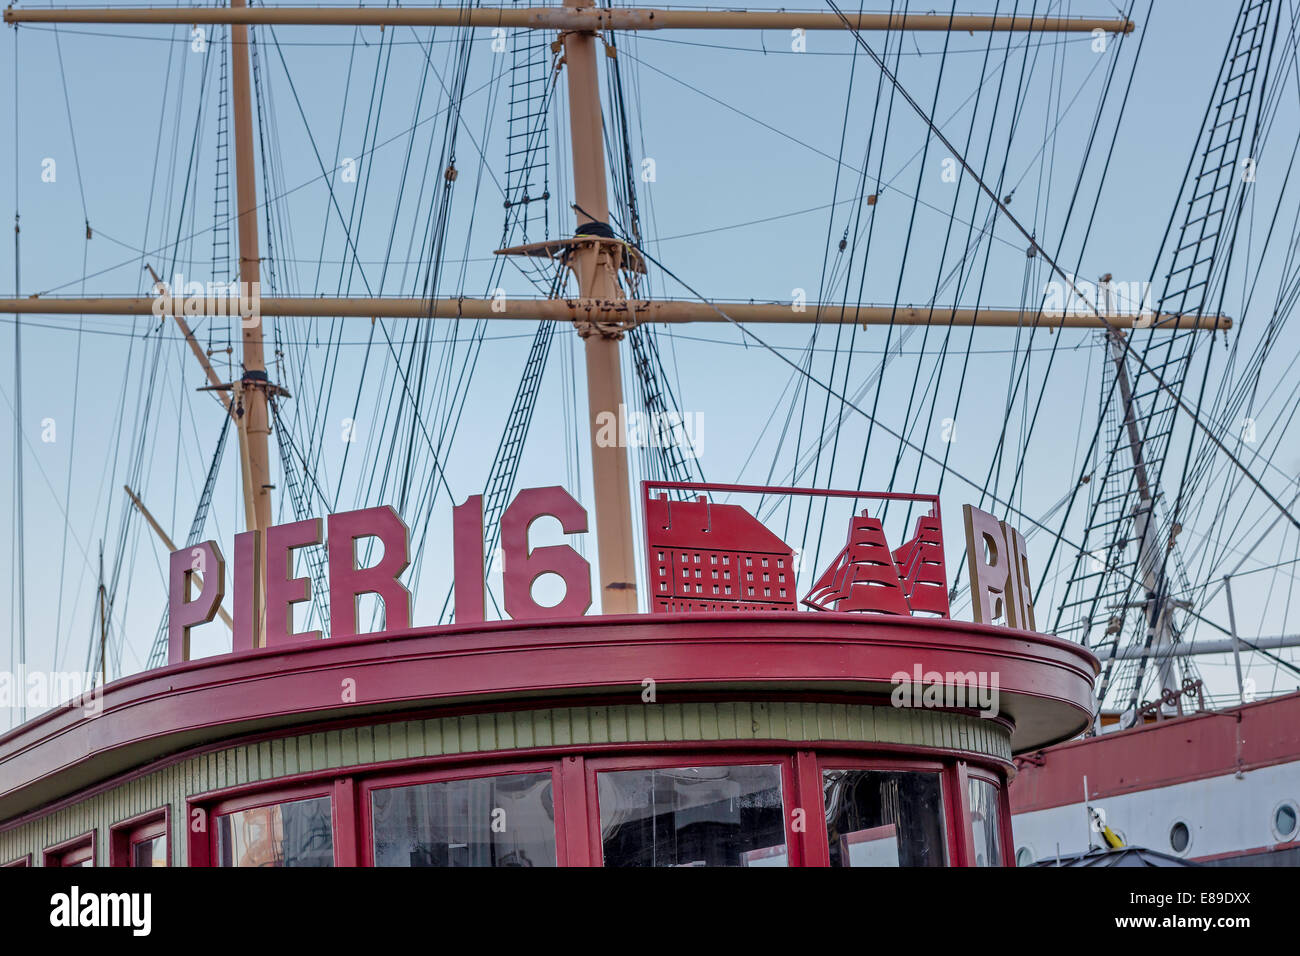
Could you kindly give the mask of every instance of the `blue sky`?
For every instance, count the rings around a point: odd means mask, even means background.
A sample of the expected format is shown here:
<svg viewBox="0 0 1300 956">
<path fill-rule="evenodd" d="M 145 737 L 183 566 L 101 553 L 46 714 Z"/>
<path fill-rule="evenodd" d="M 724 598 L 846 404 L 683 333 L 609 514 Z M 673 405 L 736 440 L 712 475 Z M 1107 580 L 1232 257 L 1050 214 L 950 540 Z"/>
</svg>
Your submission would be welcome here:
<svg viewBox="0 0 1300 956">
<path fill-rule="evenodd" d="M 674 274 L 711 299 L 789 301 L 797 289 L 843 298 L 849 256 L 835 249 L 846 228 L 859 228 L 846 294 L 873 303 L 955 302 L 1014 307 L 1039 295 L 1050 275 L 1005 221 L 974 252 L 966 279 L 948 283 L 972 221 L 982 227 L 989 212 L 970 182 L 944 179 L 946 152 L 902 101 L 878 92 L 879 70 L 840 33 L 810 32 L 800 53 L 787 33 L 661 33 L 618 37 L 636 164 L 653 159 L 655 181 L 638 183 L 647 249 Z M 914 33 L 886 48 L 903 88 L 933 113 L 945 135 L 1012 200 L 1010 208 L 1066 268 L 1087 279 L 1148 280 L 1235 14 L 1230 4 L 1158 1 L 1135 35 L 1098 53 L 1088 35 L 1038 39 Z M 203 281 L 212 277 L 218 66 L 184 28 L 76 26 L 6 30 L 0 74 L 0 177 L 15 184 L 21 220 L 21 293 L 135 295 L 149 288 L 143 264 Z M 26 318 L 22 342 L 28 666 L 81 668 L 87 651 L 101 538 L 109 576 L 118 575 L 111 676 L 141 669 L 158 626 L 165 586 L 163 549 L 136 515 L 122 531 L 129 481 L 176 539 L 184 538 L 223 419 L 183 341 L 145 318 Z M 440 183 L 446 94 L 459 53 L 452 31 L 285 27 L 258 35 L 269 175 L 258 183 L 278 291 L 288 294 L 412 294 L 431 190 Z M 873 403 L 880 428 L 847 411 L 837 444 L 799 484 L 884 489 L 934 491 L 940 474 L 886 434 L 907 427 L 914 444 L 950 461 L 942 489 L 950 578 L 961 556 L 960 504 L 976 501 L 990 467 L 1012 377 L 1029 346 L 1029 411 L 1042 391 L 1042 411 L 1019 482 L 1005 469 L 996 490 L 1026 515 L 1043 515 L 1071 488 L 1096 416 L 1101 357 L 1094 334 L 980 330 L 962 381 L 967 334 L 953 334 L 933 415 L 920 412 L 943 337 L 875 328 L 818 332 L 813 374 Z M 320 448 L 319 483 L 339 510 L 396 501 L 389 397 L 399 388 L 385 334 L 399 354 L 410 323 L 315 319 L 278 325 L 295 442 Z M 683 410 L 703 415 L 701 466 L 710 481 L 783 482 L 791 472 L 798 421 L 813 435 L 842 412 L 819 388 L 798 392 L 789 366 L 724 323 L 662 330 L 658 341 Z M 518 271 L 490 274 L 502 226 L 509 60 L 481 33 L 473 42 L 440 294 L 480 296 L 499 284 L 511 297 L 537 294 Z M 416 624 L 435 624 L 449 584 L 450 505 L 482 489 L 534 330 L 530 323 L 493 323 L 487 330 L 444 470 L 449 486 L 418 519 L 427 554 L 412 575 Z M 1278 124 L 1259 163 L 1224 304 L 1246 349 L 1259 338 L 1284 275 L 1295 197 L 1282 189 L 1297 122 L 1294 63 L 1283 81 Z M 565 328 L 557 334 L 519 485 L 563 484 L 591 507 L 585 428 L 581 342 Z M 1297 337 L 1284 328 L 1254 412 L 1263 454 L 1280 446 L 1262 480 L 1288 500 L 1300 460 L 1286 434 Z M 1275 634 L 1294 627 L 1288 570 L 1252 574 L 1233 585 L 1243 634 Z M 431 339 L 425 414 L 431 429 L 450 414 L 440 383 L 466 360 L 468 327 L 440 321 L 419 331 Z M 1195 523 L 1181 539 L 1198 547 L 1194 582 L 1227 573 L 1275 514 L 1252 500 L 1228 542 L 1198 543 Z M 551 236 L 571 230 L 564 95 L 550 115 Z M 229 553 L 242 516 L 233 441 L 227 448 L 207 533 Z M 13 448 L 13 321 L 0 316 L 0 447 Z M 811 334 L 807 326 L 760 326 L 755 334 L 797 361 Z M 1296 537 L 1277 528 L 1242 570 L 1295 558 Z M 1296 679 L 1266 660 L 1250 662 L 1261 691 L 1293 687 Z M 13 514 L 0 513 L 0 577 L 13 582 Z M 1111 17 L 1114 3 L 1037 4 L 1036 11 Z M 1231 661 L 1202 663 L 1216 694 L 1232 690 Z M 866 216 L 854 205 L 865 154 L 876 205 Z M 654 297 L 692 297 L 655 268 L 648 284 Z M 200 653 L 217 653 L 228 638 L 215 623 L 196 641 Z M 230 330 L 214 321 L 196 329 L 204 345 L 224 346 Z M 0 276 L 12 287 L 13 248 L 0 246 Z M 1119 106 L 1139 40 L 1144 44 L 1122 116 Z M 1215 343 L 1209 380 L 1216 383 L 1229 351 Z M 1027 397 L 1019 390 L 1010 435 L 1016 443 Z M 432 480 L 430 458 L 420 450 L 416 485 Z M 9 584 L 4 629 L 11 646 L 15 613 Z M 1029 537 L 1030 564 L 1049 547 L 1043 535 Z M 1221 595 L 1201 613 L 1226 623 Z M 1274 208 L 1282 222 L 1271 243 L 1263 241 Z M 1091 136 L 1107 76 L 1115 82 Z M 1070 199 L 1085 155 L 1090 155 L 1072 212 Z M 889 344 L 879 392 L 869 384 Z M 355 183 L 340 175 L 347 158 L 357 160 Z M 1099 193 L 1099 175 L 1113 136 L 1116 144 Z M 1055 575 L 1038 605 L 1051 608 Z M 345 242 L 339 213 L 354 222 Z M 0 479 L 12 497 L 12 466 Z M 797 414 L 780 440 L 792 400 Z"/>
</svg>

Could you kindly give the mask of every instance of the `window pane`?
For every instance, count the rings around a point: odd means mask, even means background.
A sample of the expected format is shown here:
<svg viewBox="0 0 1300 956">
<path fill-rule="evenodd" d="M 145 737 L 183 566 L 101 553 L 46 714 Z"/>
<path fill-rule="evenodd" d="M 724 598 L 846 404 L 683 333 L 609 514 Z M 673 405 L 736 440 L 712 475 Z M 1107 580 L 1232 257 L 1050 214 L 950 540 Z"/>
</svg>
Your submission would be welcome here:
<svg viewBox="0 0 1300 956">
<path fill-rule="evenodd" d="M 52 859 L 48 865 L 66 868 L 73 867 L 94 867 L 93 848 L 88 844 L 65 851 Z"/>
<path fill-rule="evenodd" d="M 132 844 L 132 859 L 131 866 L 136 867 L 167 867 L 167 846 L 165 834 L 142 840 Z"/>
<path fill-rule="evenodd" d="M 219 816 L 217 820 L 218 865 L 228 867 L 328 867 L 334 865 L 330 797 L 320 797 L 249 809 Z"/>
<path fill-rule="evenodd" d="M 941 784 L 939 773 L 856 770 L 825 770 L 823 780 L 830 863 L 834 867 L 856 867 L 945 866 L 946 855 Z"/>
<path fill-rule="evenodd" d="M 606 772 L 597 775 L 604 862 L 605 866 L 787 866 L 787 851 L 780 766 L 718 766 L 714 767 Z"/>
<path fill-rule="evenodd" d="M 419 867 L 511 867 L 556 866 L 556 848 L 553 788 L 550 772 L 494 776 L 380 789 L 372 792 L 374 863 L 378 866 Z"/>
<path fill-rule="evenodd" d="M 969 781 L 969 797 L 972 832 L 976 866 L 1003 866 L 1003 859 L 999 821 L 998 788 L 986 780 L 972 777 Z"/>
</svg>

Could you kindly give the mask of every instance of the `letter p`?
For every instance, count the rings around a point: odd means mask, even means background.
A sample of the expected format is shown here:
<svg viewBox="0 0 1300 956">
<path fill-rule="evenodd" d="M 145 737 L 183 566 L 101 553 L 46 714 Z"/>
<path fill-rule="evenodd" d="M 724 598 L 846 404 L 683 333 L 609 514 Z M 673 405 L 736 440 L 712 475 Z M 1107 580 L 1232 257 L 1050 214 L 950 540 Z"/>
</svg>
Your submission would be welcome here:
<svg viewBox="0 0 1300 956">
<path fill-rule="evenodd" d="M 217 545 L 214 541 L 206 541 L 194 547 L 173 552 L 170 556 L 168 634 L 168 664 L 190 660 L 190 629 L 199 624 L 210 622 L 216 615 L 224 597 L 225 581 L 225 561 Z M 200 585 L 199 594 L 191 600 L 191 581 Z M 196 564 L 206 570 L 202 577 L 196 569 Z M 195 550 L 200 552 L 197 560 L 194 554 Z"/>
</svg>

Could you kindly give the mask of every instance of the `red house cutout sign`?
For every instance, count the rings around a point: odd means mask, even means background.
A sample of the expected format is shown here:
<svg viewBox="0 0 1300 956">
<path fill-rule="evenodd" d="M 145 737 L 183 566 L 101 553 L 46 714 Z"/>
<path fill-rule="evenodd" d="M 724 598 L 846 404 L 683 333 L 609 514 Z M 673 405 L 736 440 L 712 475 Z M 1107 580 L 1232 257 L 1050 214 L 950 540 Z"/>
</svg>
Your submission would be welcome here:
<svg viewBox="0 0 1300 956">
<path fill-rule="evenodd" d="M 655 612 L 725 610 L 753 611 L 796 610 L 793 550 L 739 505 L 715 504 L 702 495 L 694 501 L 670 501 L 666 493 L 647 501 L 646 516 L 651 607 Z"/>
</svg>

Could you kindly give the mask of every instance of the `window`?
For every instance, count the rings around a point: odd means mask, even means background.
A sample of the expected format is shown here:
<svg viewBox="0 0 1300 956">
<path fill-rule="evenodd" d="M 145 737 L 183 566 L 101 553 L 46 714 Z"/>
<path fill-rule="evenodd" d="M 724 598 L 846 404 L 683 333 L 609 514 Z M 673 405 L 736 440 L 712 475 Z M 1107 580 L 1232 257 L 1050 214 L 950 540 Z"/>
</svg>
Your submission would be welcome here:
<svg viewBox="0 0 1300 956">
<path fill-rule="evenodd" d="M 554 790 L 550 771 L 501 775 L 376 788 L 370 791 L 374 862 L 375 866 L 417 867 L 552 867 L 556 865 L 556 840 Z"/>
<path fill-rule="evenodd" d="M 716 766 L 608 771 L 597 774 L 599 815 L 604 866 L 786 866 L 788 860 L 781 768 L 778 764 L 750 766 Z"/>
<path fill-rule="evenodd" d="M 1296 804 L 1290 801 L 1285 801 L 1276 807 L 1273 814 L 1272 825 L 1275 837 L 1282 842 L 1286 842 L 1295 838 L 1300 820 L 1300 815 L 1297 811 Z"/>
<path fill-rule="evenodd" d="M 131 844 L 131 867 L 168 867 L 166 838 L 164 834 Z"/>
<path fill-rule="evenodd" d="M 168 808 L 161 808 L 116 825 L 111 829 L 110 852 L 110 864 L 115 867 L 166 867 L 170 865 L 169 852 Z"/>
<path fill-rule="evenodd" d="M 44 854 L 44 866 L 49 867 L 94 867 L 95 835 L 93 831 L 69 841 L 47 849 Z"/>
<path fill-rule="evenodd" d="M 1003 861 L 998 794 L 998 786 L 987 780 L 973 776 L 968 779 L 968 793 L 970 820 L 974 856 L 972 862 L 974 866 L 1003 866 Z"/>
<path fill-rule="evenodd" d="M 939 773 L 882 771 L 861 769 L 825 770 L 822 776 L 830 862 L 831 867 L 857 867 L 944 866 L 946 862 L 942 793 Z"/>
<path fill-rule="evenodd" d="M 1182 821 L 1177 821 L 1171 828 L 1169 839 L 1171 847 L 1175 853 L 1184 854 L 1190 845 L 1190 830 L 1186 823 Z"/>
<path fill-rule="evenodd" d="M 248 808 L 218 815 L 216 819 L 216 865 L 223 867 L 327 867 L 335 865 L 331 816 L 331 802 L 328 796 L 315 797 Z"/>
</svg>

